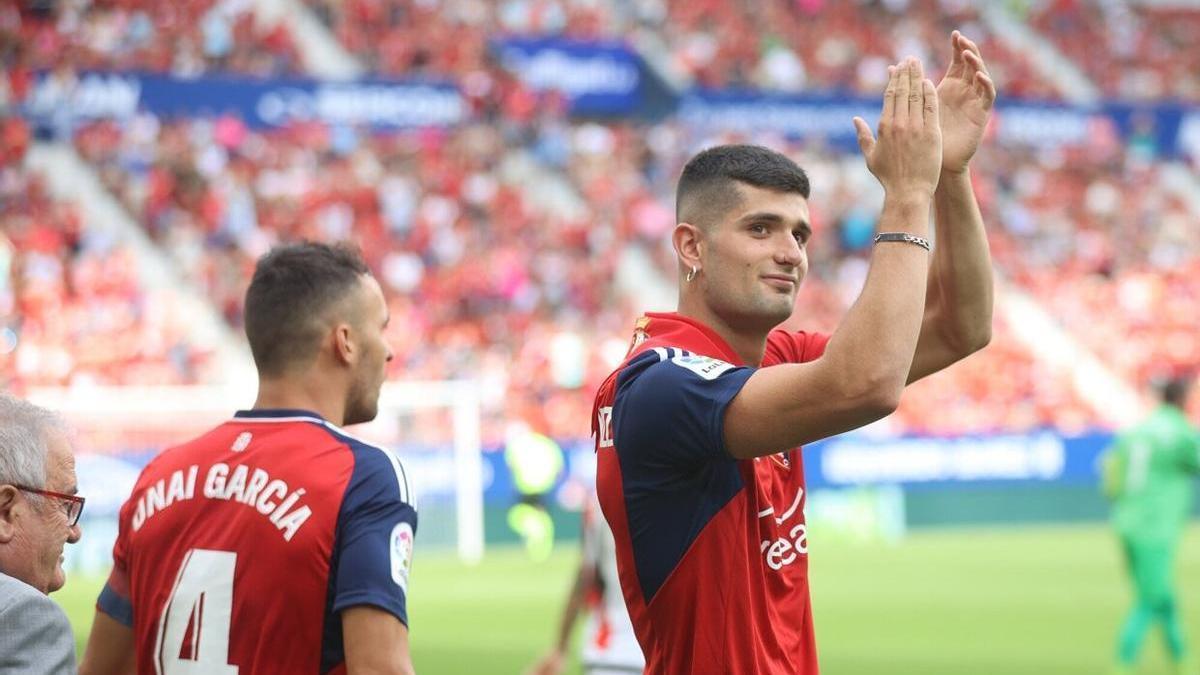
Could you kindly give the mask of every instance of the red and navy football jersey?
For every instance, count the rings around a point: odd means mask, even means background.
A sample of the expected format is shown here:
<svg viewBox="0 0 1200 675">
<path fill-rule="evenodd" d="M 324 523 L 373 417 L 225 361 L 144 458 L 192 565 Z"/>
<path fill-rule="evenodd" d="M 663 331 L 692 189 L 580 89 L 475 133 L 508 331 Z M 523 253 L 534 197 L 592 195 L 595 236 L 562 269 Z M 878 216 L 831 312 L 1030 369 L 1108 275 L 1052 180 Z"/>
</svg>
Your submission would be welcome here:
<svg viewBox="0 0 1200 675">
<path fill-rule="evenodd" d="M 654 314 L 641 318 L 629 357 L 598 390 L 594 414 L 598 461 L 597 488 L 602 510 L 614 534 L 621 586 L 635 631 L 647 660 L 646 672 L 675 675 L 679 673 L 816 675 L 818 668 L 809 592 L 804 471 L 799 448 L 750 460 L 736 460 L 724 448 L 724 411 L 755 370 L 742 364 L 727 343 L 707 326 L 676 314 Z M 775 330 L 769 336 L 762 366 L 810 361 L 822 355 L 828 336 Z"/>
<path fill-rule="evenodd" d="M 120 514 L 113 571 L 97 603 L 98 609 L 134 629 L 138 672 L 144 675 L 190 672 L 230 674 L 344 672 L 341 611 L 356 605 L 373 605 L 407 623 L 406 594 L 417 516 L 406 473 L 394 454 L 352 437 L 313 413 L 293 410 L 238 411 L 234 419 L 185 444 L 163 452 L 144 469 Z"/>
</svg>

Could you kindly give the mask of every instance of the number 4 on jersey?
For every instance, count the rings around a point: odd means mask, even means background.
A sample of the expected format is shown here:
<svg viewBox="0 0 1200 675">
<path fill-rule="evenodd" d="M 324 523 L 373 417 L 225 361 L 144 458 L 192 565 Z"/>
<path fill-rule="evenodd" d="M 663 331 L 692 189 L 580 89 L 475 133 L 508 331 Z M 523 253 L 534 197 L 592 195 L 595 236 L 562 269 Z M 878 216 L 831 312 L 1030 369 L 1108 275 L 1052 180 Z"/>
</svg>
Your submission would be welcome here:
<svg viewBox="0 0 1200 675">
<path fill-rule="evenodd" d="M 203 549 L 191 549 L 184 558 L 173 590 L 160 618 L 156 648 L 156 672 L 161 675 L 237 675 L 239 668 L 228 663 L 233 584 L 237 553 Z"/>
</svg>

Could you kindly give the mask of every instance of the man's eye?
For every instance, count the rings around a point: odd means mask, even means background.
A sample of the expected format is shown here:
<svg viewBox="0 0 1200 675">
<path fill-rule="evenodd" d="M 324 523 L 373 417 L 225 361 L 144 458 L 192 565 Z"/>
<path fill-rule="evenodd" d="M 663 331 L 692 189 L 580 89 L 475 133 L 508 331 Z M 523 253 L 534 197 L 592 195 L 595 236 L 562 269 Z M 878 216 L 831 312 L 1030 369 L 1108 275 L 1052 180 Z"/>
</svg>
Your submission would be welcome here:
<svg viewBox="0 0 1200 675">
<path fill-rule="evenodd" d="M 751 230 L 756 233 L 766 233 L 768 228 L 765 224 L 755 224 L 751 226 Z"/>
</svg>

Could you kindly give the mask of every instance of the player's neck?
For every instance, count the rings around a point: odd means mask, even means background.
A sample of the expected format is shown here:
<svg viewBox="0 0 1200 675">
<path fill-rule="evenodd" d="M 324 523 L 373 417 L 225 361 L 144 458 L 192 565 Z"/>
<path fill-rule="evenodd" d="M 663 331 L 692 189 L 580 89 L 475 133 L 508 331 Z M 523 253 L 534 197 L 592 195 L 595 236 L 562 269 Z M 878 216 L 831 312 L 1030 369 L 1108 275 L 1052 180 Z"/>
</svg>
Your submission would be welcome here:
<svg viewBox="0 0 1200 675">
<path fill-rule="evenodd" d="M 768 331 L 758 329 L 746 330 L 739 330 L 715 313 L 706 305 L 688 298 L 681 298 L 678 306 L 677 313 L 706 325 L 720 336 L 738 356 L 744 364 L 757 367 L 763 359 Z"/>
<path fill-rule="evenodd" d="M 326 420 L 338 426 L 344 425 L 345 407 L 345 397 L 337 395 L 337 388 L 310 379 L 291 377 L 260 379 L 258 395 L 254 404 L 254 409 L 289 409 L 306 410 L 316 413 Z"/>
</svg>

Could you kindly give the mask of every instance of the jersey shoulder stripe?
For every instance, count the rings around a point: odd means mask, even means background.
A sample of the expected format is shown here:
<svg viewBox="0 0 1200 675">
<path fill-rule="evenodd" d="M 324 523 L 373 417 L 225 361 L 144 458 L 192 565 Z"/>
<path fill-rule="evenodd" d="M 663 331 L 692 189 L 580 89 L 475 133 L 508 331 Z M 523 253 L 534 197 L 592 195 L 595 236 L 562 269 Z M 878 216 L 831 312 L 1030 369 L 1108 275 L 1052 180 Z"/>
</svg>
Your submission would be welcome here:
<svg viewBox="0 0 1200 675">
<path fill-rule="evenodd" d="M 327 421 L 320 421 L 321 426 L 339 440 L 343 441 L 353 450 L 361 450 L 368 457 L 383 458 L 391 468 L 394 476 L 401 501 L 416 509 L 415 499 L 405 470 L 399 459 L 389 450 L 351 435 L 339 427 Z"/>
</svg>

